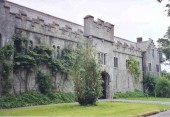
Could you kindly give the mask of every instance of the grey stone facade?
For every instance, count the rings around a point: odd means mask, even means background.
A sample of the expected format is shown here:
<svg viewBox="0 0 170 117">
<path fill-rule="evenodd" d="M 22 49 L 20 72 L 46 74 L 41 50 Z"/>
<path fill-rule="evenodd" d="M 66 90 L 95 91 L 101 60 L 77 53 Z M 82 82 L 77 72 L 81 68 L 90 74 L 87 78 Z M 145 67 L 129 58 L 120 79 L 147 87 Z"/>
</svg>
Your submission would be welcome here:
<svg viewBox="0 0 170 117">
<path fill-rule="evenodd" d="M 104 79 L 106 84 L 105 85 L 105 98 L 112 98 L 115 92 L 119 91 L 123 92 L 128 91 L 132 91 L 135 89 L 143 90 L 143 86 L 142 82 L 145 75 L 149 73 L 156 76 L 160 76 L 160 66 L 159 53 L 152 40 L 150 39 L 147 41 L 142 42 L 142 41 L 136 43 L 114 36 L 114 25 L 103 21 L 99 19 L 95 22 L 93 16 L 89 16 L 89 15 L 84 18 L 84 26 L 79 25 L 47 14 L 6 1 L 0 0 L 0 47 L 1 47 L 7 44 L 12 44 L 12 37 L 16 31 L 22 31 L 22 34 L 26 36 L 29 40 L 33 42 L 33 46 L 42 43 L 57 47 L 63 48 L 66 46 L 72 46 L 76 42 L 83 40 L 88 40 L 92 41 L 95 46 L 98 53 L 99 57 L 102 61 L 102 70 L 105 75 Z M 126 61 L 130 56 L 135 57 L 139 63 L 139 65 L 142 75 L 141 73 L 139 81 L 136 85 L 134 82 L 134 79 L 126 67 Z M 66 81 L 61 81 L 61 77 L 65 77 L 60 74 L 59 73 L 56 77 L 55 83 L 59 90 L 68 92 L 73 91 L 73 84 L 70 76 Z M 22 87 L 22 83 L 20 83 L 17 76 L 13 75 L 13 86 L 16 92 L 22 89 L 24 92 L 24 87 Z M 33 73 L 30 77 L 30 89 L 36 89 L 35 77 Z M 117 58 L 117 67 L 114 62 Z"/>
</svg>

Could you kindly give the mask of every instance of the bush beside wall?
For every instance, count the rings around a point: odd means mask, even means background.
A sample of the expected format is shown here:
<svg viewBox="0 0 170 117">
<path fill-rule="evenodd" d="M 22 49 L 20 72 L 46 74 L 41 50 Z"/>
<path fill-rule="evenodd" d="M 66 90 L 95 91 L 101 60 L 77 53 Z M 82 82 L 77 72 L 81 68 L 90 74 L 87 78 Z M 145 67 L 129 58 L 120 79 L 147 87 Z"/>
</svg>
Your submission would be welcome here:
<svg viewBox="0 0 170 117">
<path fill-rule="evenodd" d="M 114 94 L 114 98 L 130 98 L 141 97 L 145 97 L 148 95 L 143 92 L 144 91 L 135 90 L 134 92 L 130 91 L 124 92 L 126 93 L 119 92 L 117 92 Z"/>
<path fill-rule="evenodd" d="M 28 106 L 43 105 L 55 103 L 55 104 L 58 103 L 62 103 L 75 102 L 75 97 L 73 93 L 69 93 L 57 92 L 52 94 L 46 95 L 40 93 L 35 91 L 27 91 L 29 92 L 25 92 L 20 95 L 17 96 L 12 94 L 8 94 L 1 97 L 0 98 L 0 109 L 10 108 L 23 107 Z"/>
</svg>

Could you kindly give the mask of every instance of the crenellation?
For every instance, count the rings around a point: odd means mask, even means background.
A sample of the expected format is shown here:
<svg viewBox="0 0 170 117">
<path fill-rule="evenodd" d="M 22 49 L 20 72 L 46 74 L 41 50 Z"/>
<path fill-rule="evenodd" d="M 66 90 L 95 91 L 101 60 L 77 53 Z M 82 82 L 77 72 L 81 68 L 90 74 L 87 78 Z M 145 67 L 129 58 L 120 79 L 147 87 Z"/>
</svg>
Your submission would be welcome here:
<svg viewBox="0 0 170 117">
<path fill-rule="evenodd" d="M 128 48 L 128 45 L 125 41 L 123 47 L 126 48 Z"/>
<path fill-rule="evenodd" d="M 135 57 L 139 63 L 141 72 L 142 74 L 143 61 L 142 63 L 143 56 L 142 52 L 147 51 L 146 55 L 148 58 L 144 58 L 145 62 L 149 61 L 152 59 L 147 59 L 152 57 L 149 52 L 154 49 L 156 54 L 156 48 L 155 50 L 154 46 L 153 41 L 149 40 L 148 43 L 143 42 L 137 43 L 118 37 L 114 36 L 114 25 L 110 23 L 104 21 L 100 19 L 94 20 L 94 16 L 87 15 L 84 19 L 84 27 L 75 23 L 58 18 L 35 10 L 18 5 L 10 2 L 6 2 L 2 6 L 3 0 L 0 0 L 1 4 L 0 5 L 0 37 L 1 45 L 4 46 L 8 40 L 12 39 L 13 35 L 18 32 L 22 33 L 26 37 L 27 37 L 30 42 L 30 46 L 34 47 L 39 44 L 47 44 L 55 49 L 60 48 L 67 47 L 75 45 L 83 40 L 87 40 L 91 43 L 95 45 L 97 52 L 101 52 L 101 58 L 105 59 L 105 63 L 102 66 L 102 70 L 108 73 L 109 77 L 110 77 L 109 82 L 110 87 L 106 98 L 112 98 L 114 92 L 119 91 L 132 91 L 135 89 L 143 90 L 142 89 L 142 84 L 139 82 L 137 85 L 141 86 L 141 87 L 137 87 L 133 86 L 133 78 L 126 68 L 125 69 L 126 64 L 126 60 L 131 56 Z M 114 58 L 118 58 L 118 67 L 114 67 Z M 155 56 L 154 61 L 150 62 L 152 63 L 161 65 L 158 63 L 154 63 L 159 57 Z M 140 79 L 144 78 L 141 73 Z M 154 73 L 159 75 L 160 73 Z M 127 86 L 127 82 L 130 84 Z M 113 87 L 117 85 L 119 87 Z M 126 80 L 128 76 L 128 81 Z M 144 66 L 147 67 L 147 64 Z M 73 85 L 68 86 L 72 87 Z M 15 82 L 18 83 L 18 81 Z"/>
<path fill-rule="evenodd" d="M 101 26 L 105 25 L 104 24 L 104 21 L 98 18 L 97 20 L 97 24 Z"/>
<path fill-rule="evenodd" d="M 20 10 L 19 9 L 19 14 L 21 14 L 21 16 L 27 16 L 27 15 L 24 11 Z"/>
</svg>

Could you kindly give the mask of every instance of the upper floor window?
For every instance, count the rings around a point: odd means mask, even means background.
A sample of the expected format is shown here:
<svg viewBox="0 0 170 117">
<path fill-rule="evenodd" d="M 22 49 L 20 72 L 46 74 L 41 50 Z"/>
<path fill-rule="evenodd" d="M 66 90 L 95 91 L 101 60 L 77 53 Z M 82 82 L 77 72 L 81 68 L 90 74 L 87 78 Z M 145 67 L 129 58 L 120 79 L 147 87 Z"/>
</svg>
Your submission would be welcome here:
<svg viewBox="0 0 170 117">
<path fill-rule="evenodd" d="M 98 59 L 100 63 L 106 65 L 106 58 L 107 54 L 105 53 L 100 52 L 99 54 L 98 52 Z"/>
<path fill-rule="evenodd" d="M 152 49 L 152 57 L 154 57 L 154 49 Z"/>
<path fill-rule="evenodd" d="M 159 71 L 159 65 L 156 65 L 156 69 L 158 73 Z"/>
<path fill-rule="evenodd" d="M 57 58 L 60 58 L 61 57 L 61 53 L 60 46 L 57 46 Z"/>
<path fill-rule="evenodd" d="M 116 57 L 114 57 L 114 67 L 118 67 L 118 58 Z"/>
<path fill-rule="evenodd" d="M 129 60 L 126 60 L 126 69 L 128 69 L 129 65 Z"/>
<path fill-rule="evenodd" d="M 148 63 L 148 68 L 150 72 L 151 70 L 151 63 Z"/>
</svg>

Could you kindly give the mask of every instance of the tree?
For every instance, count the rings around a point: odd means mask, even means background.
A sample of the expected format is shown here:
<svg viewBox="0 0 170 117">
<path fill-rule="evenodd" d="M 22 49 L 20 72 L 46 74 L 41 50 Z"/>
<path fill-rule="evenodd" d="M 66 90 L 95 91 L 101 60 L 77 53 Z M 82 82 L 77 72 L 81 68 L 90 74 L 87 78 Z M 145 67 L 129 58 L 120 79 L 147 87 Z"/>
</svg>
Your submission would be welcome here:
<svg viewBox="0 0 170 117">
<path fill-rule="evenodd" d="M 169 26 L 167 31 L 165 35 L 164 34 L 164 38 L 157 39 L 159 40 L 157 41 L 160 46 L 162 47 L 162 51 L 165 56 L 167 61 L 169 61 L 170 59 L 170 26 Z"/>
<path fill-rule="evenodd" d="M 101 72 L 100 67 L 96 59 L 96 55 L 91 45 L 87 44 L 83 45 L 78 46 L 74 53 L 75 57 L 73 66 L 71 72 L 71 74 L 73 78 L 75 90 L 75 93 L 77 97 L 77 99 L 80 105 L 92 105 L 96 104 L 97 99 L 101 96 L 102 91 L 102 87 Z"/>
<path fill-rule="evenodd" d="M 170 73 L 165 70 L 164 70 L 161 72 L 162 76 L 163 77 L 164 77 L 170 80 Z"/>
<path fill-rule="evenodd" d="M 166 10 L 169 17 L 170 15 L 170 0 L 169 1 L 166 5 L 167 10 Z M 156 0 L 161 3 L 163 0 Z"/>
</svg>

